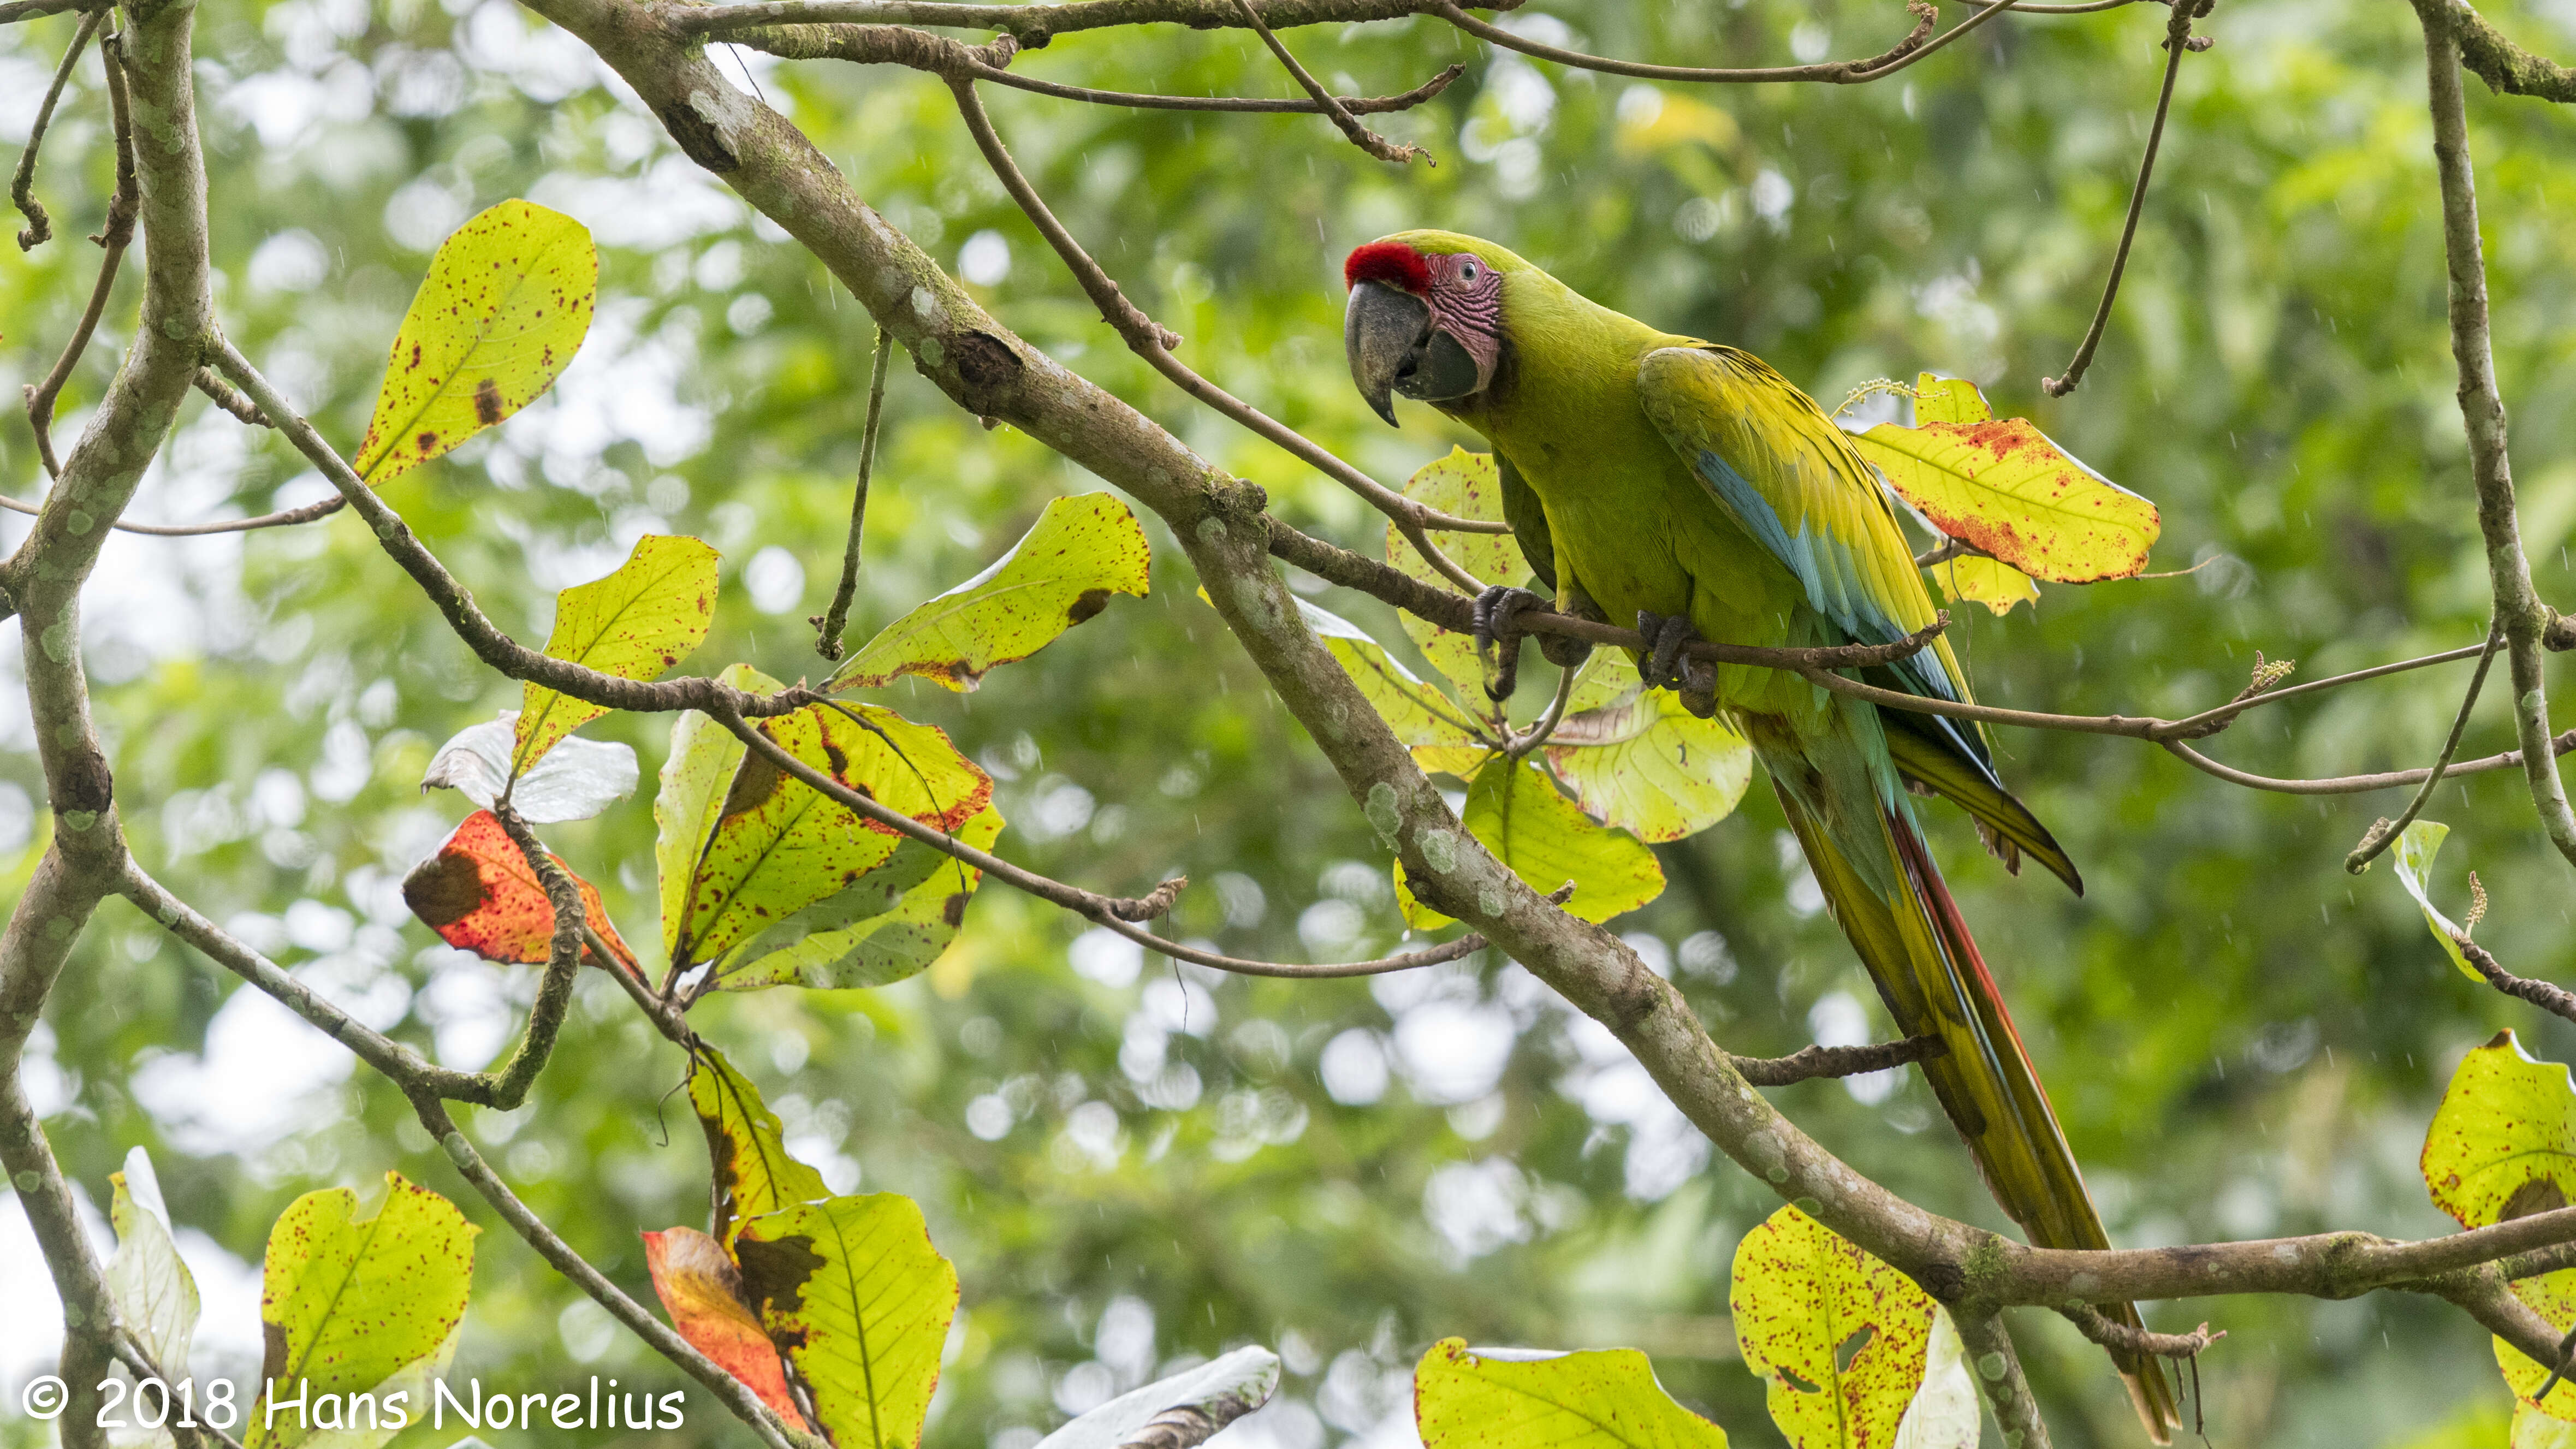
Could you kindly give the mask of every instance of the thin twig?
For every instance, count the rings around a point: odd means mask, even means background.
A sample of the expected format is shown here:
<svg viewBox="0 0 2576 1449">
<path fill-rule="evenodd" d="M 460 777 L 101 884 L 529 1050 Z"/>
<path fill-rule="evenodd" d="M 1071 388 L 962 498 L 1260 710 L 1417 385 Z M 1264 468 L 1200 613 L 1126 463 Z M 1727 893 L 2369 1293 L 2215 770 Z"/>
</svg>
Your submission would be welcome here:
<svg viewBox="0 0 2576 1449">
<path fill-rule="evenodd" d="M 1484 948 L 1485 939 L 1473 933 L 1433 948 L 1369 961 L 1312 964 L 1272 962 L 1231 957 L 1161 938 L 1133 923 L 1169 908 L 1165 891 L 1178 892 L 1173 882 L 1166 882 L 1150 896 L 1133 900 L 1108 897 L 1046 877 L 960 840 L 855 790 L 801 760 L 736 715 L 721 707 L 709 712 L 756 753 L 781 770 L 857 814 L 952 857 L 1019 890 L 1076 914 L 1162 955 L 1232 973 L 1267 977 L 1316 979 L 1383 974 L 1460 959 Z"/>
<path fill-rule="evenodd" d="M 208 367 L 200 366 L 193 375 L 192 384 L 218 407 L 248 425 L 274 428 L 273 424 L 259 408 L 225 382 Z"/>
<path fill-rule="evenodd" d="M 1223 391 L 1178 360 L 1171 351 L 1181 340 L 1137 308 L 1052 213 L 1005 147 L 970 80 L 952 78 L 950 85 L 964 120 L 994 173 L 1058 254 L 1107 321 L 1138 354 L 1186 392 L 1302 459 L 1366 499 L 1393 520 L 1401 533 L 1444 576 L 1473 596 L 1485 587 L 1432 544 L 1425 530 L 1429 525 L 1462 532 L 1508 533 L 1508 523 L 1449 518 L 1389 489 L 1296 432 Z"/>
<path fill-rule="evenodd" d="M 1006 69 L 990 68 L 978 72 L 982 79 L 1035 94 L 1084 103 L 1144 109 L 1243 114 L 1326 114 L 1324 106 L 1314 99 L 1280 99 L 1215 96 L 1206 97 L 1113 91 L 1073 86 L 1027 76 Z M 1466 71 L 1462 64 L 1452 64 L 1422 85 L 1398 95 L 1381 97 L 1330 97 L 1331 103 L 1353 116 L 1407 111 L 1439 95 Z"/>
<path fill-rule="evenodd" d="M 1543 745 L 1552 735 L 1564 717 L 1579 667 L 1560 667 L 1560 681 L 1548 707 L 1540 719 L 1528 731 L 1510 737 L 1505 743 L 1504 754 L 1516 762 Z"/>
<path fill-rule="evenodd" d="M 2199 770 L 2235 784 L 2278 793 L 2309 796 L 2352 794 L 2421 784 L 2432 776 L 2429 767 L 2375 774 L 2313 779 L 2288 779 L 2255 775 L 2211 760 L 2178 740 L 2160 741 L 2166 750 Z M 2444 772 L 2445 779 L 2499 770 L 2520 768 L 2523 754 L 2517 750 L 2453 765 Z M 2562 756 L 2576 750 L 2576 728 L 2556 736 L 2552 742 L 2552 755 Z"/>
<path fill-rule="evenodd" d="M 882 410 L 891 356 L 894 348 L 892 335 L 881 326 L 877 331 L 869 395 L 863 426 L 860 458 L 840 580 L 827 612 L 808 619 L 818 630 L 815 649 L 827 661 L 838 661 L 845 651 L 842 640 L 857 587 L 861 561 L 861 549 L 872 470 L 878 444 Z"/>
<path fill-rule="evenodd" d="M 195 537 L 299 525 L 330 516 L 346 506 L 346 500 L 336 495 L 316 502 L 251 518 L 223 520 L 191 525 L 156 525 L 120 520 L 111 526 L 118 531 L 156 537 Z M 0 495 L 0 508 L 32 516 L 41 514 L 41 507 L 15 498 Z"/>
<path fill-rule="evenodd" d="M 2056 1310 L 2096 1345 L 2131 1353 L 2178 1359 L 2194 1358 L 2216 1341 L 2227 1336 L 2224 1330 L 2212 1331 L 2206 1322 L 2188 1334 L 2167 1334 L 2150 1331 L 2112 1319 L 2089 1304 L 2075 1303 Z"/>
<path fill-rule="evenodd" d="M 489 620 L 465 589 L 408 526 L 228 340 L 218 335 L 209 344 L 213 366 L 249 396 L 363 519 L 385 550 L 422 588 L 460 639 L 486 664 L 513 679 L 534 682 L 570 696 L 613 709 L 640 712 L 730 709 L 750 718 L 788 714 L 823 698 L 809 689 L 794 686 L 770 695 L 754 694 L 704 676 L 639 682 L 550 657 L 517 643 Z"/>
<path fill-rule="evenodd" d="M 1947 1043 L 1936 1035 L 1924 1035 L 1868 1045 L 1831 1047 L 1814 1044 L 1782 1058 L 1765 1059 L 1736 1056 L 1730 1057 L 1737 1071 L 1752 1085 L 1769 1087 L 1822 1078 L 1842 1078 L 1947 1055 Z"/>
<path fill-rule="evenodd" d="M 41 148 L 60 98 L 80 56 L 106 16 L 104 8 L 84 13 L 40 104 L 12 182 L 11 198 L 29 224 L 16 235 L 22 252 L 31 251 L 52 237 L 49 213 L 31 191 Z"/>
<path fill-rule="evenodd" d="M 2463 932 L 2452 932 L 2450 938 L 2470 964 L 2488 983 L 2501 993 L 2515 997 L 2564 1020 L 2576 1023 L 2576 994 L 2551 983 L 2517 976 L 2503 969 L 2490 952 L 2476 944 Z"/>
<path fill-rule="evenodd" d="M 1459 29 L 1499 47 L 1584 70 L 1656 80 L 1711 84 L 1801 82 L 1852 84 L 1871 82 L 1902 70 L 1971 33 L 2017 6 L 1989 5 L 1967 21 L 1931 39 L 1935 21 L 1933 7 L 1918 0 L 1908 8 L 1919 19 L 1914 31 L 1883 54 L 1865 59 L 1780 67 L 1710 68 L 1658 65 L 1589 55 L 1538 42 L 1470 16 L 1456 4 L 1441 0 L 1432 11 Z"/>
<path fill-rule="evenodd" d="M 2189 43 L 2192 20 L 2204 11 L 2209 0 L 2184 0 L 2172 6 L 2165 46 L 2169 52 L 2156 109 L 2103 295 L 2087 332 L 2069 366 L 2061 376 L 2042 379 L 2041 390 L 2053 397 L 2063 397 L 2079 386 L 2105 330 L 2139 224 L 2183 56 L 2193 48 Z"/>
<path fill-rule="evenodd" d="M 111 35 L 101 40 L 100 51 L 110 101 L 117 160 L 116 187 L 102 232 L 91 239 L 106 249 L 91 297 L 70 341 L 43 383 L 25 388 L 25 404 L 40 457 L 50 477 L 62 475 L 49 432 L 56 399 L 85 350 L 109 300 L 122 260 L 134 234 L 140 206 L 140 192 L 135 165 L 130 108 L 118 36 Z"/>
<path fill-rule="evenodd" d="M 408 1094 L 419 1122 L 443 1148 L 460 1173 L 538 1254 L 655 1350 L 702 1384 L 774 1449 L 819 1449 L 821 1441 L 784 1423 L 749 1388 L 637 1303 L 584 1259 L 511 1191 L 458 1129 L 437 1097 L 414 1091 Z"/>
<path fill-rule="evenodd" d="M 1915 556 L 1915 565 L 1919 568 L 1929 568 L 1959 557 L 1973 557 L 1992 558 L 1993 554 L 1963 538 L 1950 537 L 1926 552 Z M 2122 3 L 2136 3 L 2136 0 L 2122 0 Z"/>
<path fill-rule="evenodd" d="M 492 1092 L 496 1102 L 521 1103 L 549 1059 L 571 1000 L 583 954 L 588 914 L 577 883 L 540 841 L 517 811 L 505 800 L 493 805 L 492 813 L 544 890 L 552 913 L 549 955 L 520 1045 L 498 1072 L 481 1074 L 493 1081 Z M 615 975 L 623 972 L 612 956 L 601 954 L 600 965 Z"/>
<path fill-rule="evenodd" d="M 1424 148 L 1393 142 L 1362 124 L 1307 70 L 1264 21 L 1250 0 L 1235 0 L 1245 20 L 1281 64 L 1352 143 L 1375 158 L 1401 165 L 1418 156 L 1436 168 L 1437 163 Z"/>
<path fill-rule="evenodd" d="M 2504 634 L 2500 621 L 2491 624 L 2489 636 L 2440 754 L 2427 773 L 2424 782 L 2399 817 L 2393 821 L 2383 818 L 2377 822 L 2348 856 L 2345 865 L 2349 873 L 2360 874 L 2421 813 L 2451 765 Z"/>
</svg>

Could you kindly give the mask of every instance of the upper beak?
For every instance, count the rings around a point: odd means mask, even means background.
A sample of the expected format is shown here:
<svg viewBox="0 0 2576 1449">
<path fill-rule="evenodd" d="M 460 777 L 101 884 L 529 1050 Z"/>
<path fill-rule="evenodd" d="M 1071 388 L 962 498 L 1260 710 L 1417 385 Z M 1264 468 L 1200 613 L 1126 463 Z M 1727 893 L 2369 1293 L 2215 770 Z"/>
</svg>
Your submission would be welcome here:
<svg viewBox="0 0 2576 1449">
<path fill-rule="evenodd" d="M 1346 316 L 1346 354 L 1353 380 L 1369 405 L 1390 425 L 1398 425 L 1389 396 L 1399 382 L 1419 370 L 1428 340 L 1430 309 L 1419 297 L 1377 281 L 1367 279 L 1351 290 Z"/>
</svg>

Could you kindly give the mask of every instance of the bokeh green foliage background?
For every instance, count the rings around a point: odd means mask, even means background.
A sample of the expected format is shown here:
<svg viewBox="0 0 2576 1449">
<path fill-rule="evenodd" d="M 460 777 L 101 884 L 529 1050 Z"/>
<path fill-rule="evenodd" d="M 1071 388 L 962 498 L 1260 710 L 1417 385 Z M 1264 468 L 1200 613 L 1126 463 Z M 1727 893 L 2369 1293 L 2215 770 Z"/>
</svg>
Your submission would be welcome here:
<svg viewBox="0 0 2576 1449">
<path fill-rule="evenodd" d="M 2162 10 L 2012 20 L 1872 87 L 1659 88 L 1502 57 L 1431 20 L 1290 34 L 1311 67 L 1345 91 L 1393 93 L 1458 60 L 1467 76 L 1386 132 L 1432 148 L 1438 168 L 1373 163 L 1314 118 L 1171 116 L 993 94 L 998 121 L 1061 215 L 1205 373 L 1390 480 L 1463 440 L 1424 408 L 1389 433 L 1351 393 L 1337 345 L 1340 255 L 1378 233 L 1427 223 L 1496 237 L 1610 306 L 1759 352 L 1829 404 L 1872 375 L 1957 372 L 2164 510 L 2163 579 L 2048 591 L 2036 614 L 1972 621 L 1965 648 L 1988 699 L 2067 712 L 2185 713 L 2231 696 L 2261 651 L 2311 677 L 2475 640 L 2486 593 L 2452 391 L 2419 35 L 2404 6 L 2244 0 L 2207 22 L 2218 48 L 2189 59 L 2125 292 L 2091 380 L 2064 402 L 2039 395 L 2090 317 L 2155 93 Z M 1288 1357 L 1282 1405 L 1238 1431 L 1283 1449 L 1404 1440 L 1409 1365 L 1430 1340 L 1649 1348 L 1665 1383 L 1750 1446 L 1776 1442 L 1723 1318 L 1733 1245 L 1775 1202 L 1691 1135 L 1607 1040 L 1498 961 L 1372 983 L 1213 981 L 1079 937 L 1077 921 L 989 888 L 941 965 L 895 990 L 712 1000 L 698 1013 L 835 1180 L 916 1194 L 965 1286 L 930 1445 L 1008 1449 L 1174 1357 L 1260 1339 Z M 552 399 L 388 492 L 505 628 L 542 640 L 556 589 L 606 572 L 641 532 L 694 532 L 725 550 L 727 591 L 695 668 L 821 674 L 808 642 L 840 551 L 873 328 L 814 262 L 691 166 L 577 44 L 500 0 L 213 0 L 197 42 L 224 327 L 347 449 L 428 250 L 472 210 L 523 195 L 579 216 L 604 248 L 599 327 Z M 2413 1160 L 2448 1067 L 2502 1024 L 2563 1059 L 2576 1035 L 2451 973 L 2392 880 L 2344 876 L 2342 854 L 2394 797 L 2305 800 L 2234 790 L 2130 740 L 2013 733 L 2005 770 L 2086 870 L 2088 897 L 1999 871 L 1952 815 L 1935 836 L 2119 1242 L 2146 1245 L 2346 1227 L 2438 1233 Z M 495 1048 L 534 979 L 455 957 L 406 916 L 394 886 L 467 807 L 414 789 L 438 741 L 514 702 L 346 517 L 246 540 L 119 540 L 91 591 L 89 656 L 131 838 L 149 869 L 381 1024 L 467 1067 Z M 1192 874 L 1173 927 L 1243 954 L 1331 960 L 1398 945 L 1383 851 L 1153 525 L 1157 586 L 962 698 L 916 684 L 887 693 L 994 770 L 1012 858 L 1111 893 Z M 249 1263 L 292 1196 L 402 1168 L 488 1221 L 458 1375 L 680 1384 L 487 1217 L 383 1085 L 112 902 L 54 995 L 34 1070 L 65 1167 L 94 1198 L 129 1144 L 153 1148 L 178 1223 Z M 907 72 L 748 61 L 750 71 L 892 223 L 960 270 L 1022 335 L 1139 405 L 1310 529 L 1374 553 L 1377 521 L 1347 494 L 1165 387 L 1117 345 L 977 160 L 937 82 Z M 2166 1306 L 2154 1323 L 2230 1329 L 2201 1372 L 2216 1442 L 2273 1445 L 2494 1443 L 2507 1405 L 2482 1333 L 2438 1304 L 2388 1297 Z M 532 1107 L 467 1124 L 544 1214 L 633 1293 L 647 1295 L 637 1230 L 704 1218 L 706 1165 L 666 1047 L 594 978 Z M 1760 788 L 1735 819 L 1661 852 L 1673 888 L 1619 926 L 1670 968 L 1726 1047 L 1759 1055 L 1888 1029 Z M 2576 146 L 2561 111 L 2471 93 L 2527 540 L 2545 598 L 2575 600 L 2576 444 L 2568 419 Z M 988 432 L 898 365 L 854 633 L 977 570 L 1083 474 L 1010 428 Z M 1877 53 L 1911 23 L 1893 4 L 1619 4 L 1525 10 L 1527 32 L 1616 54 L 1733 65 Z M 38 183 L 65 239 L 0 268 L 0 393 L 41 376 L 85 296 L 110 163 L 93 61 L 69 100 Z M 2329 774 L 2422 762 L 2456 704 L 2457 668 L 2254 714 L 2210 748 L 2266 774 Z M 2569 970 L 2568 888 L 2510 774 L 2444 785 L 2434 809 L 2496 900 L 2485 940 L 2518 971 Z M 1931 1208 L 2002 1225 L 1926 1091 L 1912 1081 L 1789 1088 L 1782 1104 L 1848 1160 Z M 1067 38 L 1018 62 L 1030 74 L 1119 88 L 1281 95 L 1287 82 L 1250 36 L 1164 28 Z M 319 497 L 299 458 L 196 403 L 132 512 L 158 522 Z M 2024 1351 L 2064 1444 L 2135 1443 L 2136 1426 L 2102 1358 L 2052 1318 L 2021 1315 Z M 648 798 L 549 835 L 642 946 L 653 932 Z M 46 828 L 24 712 L 10 707 L 0 817 L 22 882 Z M 0 29 L 13 141 L 72 20 Z M 102 391 L 132 318 L 132 276 L 65 398 L 67 438 Z M 2498 20 L 2544 51 L 2576 46 L 2576 11 L 2498 5 Z M 23 425 L 0 426 L 0 481 L 21 497 L 41 487 Z M 587 733 L 631 741 L 656 765 L 668 721 L 611 717 Z M 2471 727 L 2471 755 L 2510 747 L 2497 690 Z M 1385 609 L 1336 592 L 1321 599 L 1405 649 Z M 0 1288 L 42 1300 L 23 1234 Z M 737 1439 L 700 1395 L 682 1442 Z"/>
</svg>

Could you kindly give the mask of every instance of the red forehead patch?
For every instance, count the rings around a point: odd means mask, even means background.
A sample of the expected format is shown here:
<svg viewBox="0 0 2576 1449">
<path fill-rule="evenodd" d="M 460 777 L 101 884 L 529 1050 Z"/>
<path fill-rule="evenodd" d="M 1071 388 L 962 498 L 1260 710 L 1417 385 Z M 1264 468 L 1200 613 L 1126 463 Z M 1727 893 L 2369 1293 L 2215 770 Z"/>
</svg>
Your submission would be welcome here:
<svg viewBox="0 0 2576 1449">
<path fill-rule="evenodd" d="M 1419 295 L 1429 287 L 1431 272 L 1430 263 L 1422 254 L 1402 243 L 1382 241 L 1360 246 L 1350 254 L 1345 265 L 1346 286 L 1354 288 L 1363 281 L 1379 281 Z"/>
</svg>

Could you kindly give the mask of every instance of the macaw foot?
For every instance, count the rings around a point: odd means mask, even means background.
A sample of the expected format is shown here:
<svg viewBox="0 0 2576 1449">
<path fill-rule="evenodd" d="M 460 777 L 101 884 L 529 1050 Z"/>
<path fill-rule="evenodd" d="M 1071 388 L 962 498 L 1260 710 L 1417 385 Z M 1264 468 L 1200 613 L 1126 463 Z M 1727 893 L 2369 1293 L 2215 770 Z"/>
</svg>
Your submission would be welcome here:
<svg viewBox="0 0 2576 1449">
<path fill-rule="evenodd" d="M 1480 659 L 1486 663 L 1488 675 L 1484 685 L 1486 694 L 1495 701 L 1507 700 L 1515 690 L 1522 632 L 1517 625 L 1518 615 L 1532 608 L 1549 608 L 1553 601 L 1533 591 L 1509 586 L 1491 586 L 1476 598 L 1473 613 L 1473 636 Z"/>
<path fill-rule="evenodd" d="M 1715 691 L 1716 675 L 1714 666 L 1689 659 L 1685 649 L 1700 637 L 1685 615 L 1664 616 L 1640 609 L 1637 627 L 1648 643 L 1648 655 L 1640 674 L 1647 687 L 1674 689 L 1685 708 L 1697 718 L 1711 718 L 1716 710 Z"/>
</svg>

